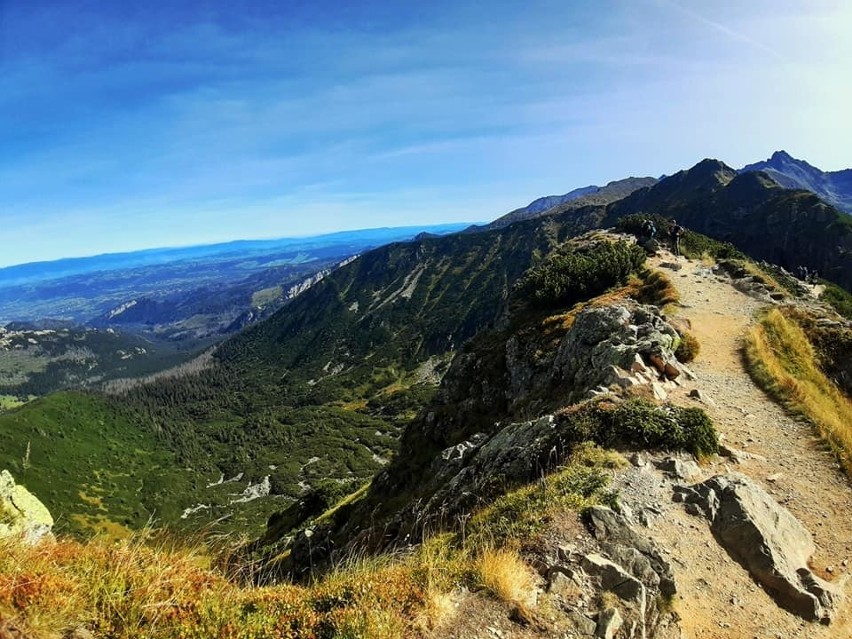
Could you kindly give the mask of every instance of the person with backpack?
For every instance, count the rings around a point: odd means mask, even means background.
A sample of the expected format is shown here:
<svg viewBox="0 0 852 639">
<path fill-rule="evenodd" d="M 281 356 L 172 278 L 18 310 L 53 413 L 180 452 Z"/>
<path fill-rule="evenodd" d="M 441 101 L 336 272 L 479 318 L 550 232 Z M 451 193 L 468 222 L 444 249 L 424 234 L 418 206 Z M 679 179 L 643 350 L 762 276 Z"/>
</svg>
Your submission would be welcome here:
<svg viewBox="0 0 852 639">
<path fill-rule="evenodd" d="M 645 219 L 641 227 L 641 231 L 643 236 L 651 240 L 655 239 L 657 231 L 656 227 L 652 219 Z"/>
<path fill-rule="evenodd" d="M 680 251 L 679 244 L 681 237 L 685 234 L 685 229 L 678 224 L 676 220 L 672 220 L 672 225 L 669 230 L 669 235 L 672 247 L 672 251 L 675 256 L 680 256 Z"/>
</svg>

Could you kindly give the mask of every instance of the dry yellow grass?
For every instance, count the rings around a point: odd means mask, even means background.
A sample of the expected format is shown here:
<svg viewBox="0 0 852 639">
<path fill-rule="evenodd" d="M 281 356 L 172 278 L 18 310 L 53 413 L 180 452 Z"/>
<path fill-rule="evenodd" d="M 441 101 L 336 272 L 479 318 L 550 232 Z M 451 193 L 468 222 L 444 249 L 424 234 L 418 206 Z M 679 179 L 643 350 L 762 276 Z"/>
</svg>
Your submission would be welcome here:
<svg viewBox="0 0 852 639">
<path fill-rule="evenodd" d="M 681 295 L 668 276 L 659 271 L 652 271 L 643 275 L 643 280 L 640 287 L 635 291 L 634 298 L 641 303 L 655 305 L 667 311 L 671 306 L 679 301 Z"/>
<path fill-rule="evenodd" d="M 784 287 L 768 272 L 762 268 L 756 263 L 750 260 L 743 261 L 743 267 L 747 273 L 754 277 L 759 281 L 761 281 L 770 289 L 781 293 L 785 293 Z"/>
<path fill-rule="evenodd" d="M 406 562 L 365 562 L 339 571 L 309 587 L 290 585 L 255 587 L 234 583 L 215 570 L 200 567 L 192 550 L 149 546 L 143 538 L 114 543 L 93 540 L 85 544 L 67 540 L 33 546 L 10 539 L 0 541 L 0 622 L 16 629 L 29 639 L 54 639 L 82 627 L 99 636 L 121 639 L 208 639 L 215 636 L 224 639 L 283 639 L 315 636 L 322 628 L 334 630 L 337 636 L 389 639 L 410 635 L 414 620 L 425 605 L 424 591 Z"/>
<path fill-rule="evenodd" d="M 391 639 L 432 635 L 451 624 L 457 613 L 456 596 L 461 587 L 491 593 L 515 608 L 520 617 L 531 620 L 538 576 L 524 563 L 516 549 L 522 545 L 521 527 L 509 534 L 473 536 L 465 530 L 429 535 L 415 552 L 374 558 L 358 556 L 308 586 L 288 584 L 261 587 L 225 576 L 239 573 L 239 557 L 201 545 L 179 547 L 150 532 L 117 542 L 98 539 L 83 543 L 66 538 L 33 546 L 17 540 L 0 540 L 0 638 L 9 627 L 29 639 L 56 639 L 83 627 L 98 637 L 166 639 L 289 639 L 330 636 L 354 639 Z M 550 508 L 572 510 L 588 503 L 605 487 L 601 469 L 624 461 L 592 446 L 583 446 L 561 471 L 508 494 L 500 512 L 525 513 L 524 522 L 544 515 L 540 501 L 546 498 Z"/>
<path fill-rule="evenodd" d="M 500 600 L 517 606 L 522 610 L 527 610 L 535 603 L 535 586 L 536 578 L 531 568 L 525 564 L 517 552 L 506 549 L 488 549 L 481 554 L 476 563 L 477 573 L 483 586 Z"/>
<path fill-rule="evenodd" d="M 760 321 L 747 336 L 744 352 L 749 371 L 757 383 L 791 410 L 805 417 L 815 425 L 821 437 L 828 442 L 837 455 L 847 474 L 852 478 L 852 402 L 836 388 L 817 366 L 815 352 L 805 333 L 793 320 L 789 319 L 778 309 L 772 309 L 762 317 Z"/>
</svg>

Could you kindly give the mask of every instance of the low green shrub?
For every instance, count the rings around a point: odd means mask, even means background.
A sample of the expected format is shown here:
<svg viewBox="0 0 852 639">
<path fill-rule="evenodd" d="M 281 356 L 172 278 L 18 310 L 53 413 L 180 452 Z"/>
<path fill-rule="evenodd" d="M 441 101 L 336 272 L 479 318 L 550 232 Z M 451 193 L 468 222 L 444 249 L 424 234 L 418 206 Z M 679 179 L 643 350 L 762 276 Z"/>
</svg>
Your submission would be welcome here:
<svg viewBox="0 0 852 639">
<path fill-rule="evenodd" d="M 629 275 L 635 272 L 644 264 L 645 254 L 639 247 L 623 242 L 610 242 L 603 241 L 583 246 L 565 245 L 551 254 L 543 263 L 527 271 L 519 281 L 518 289 L 523 297 L 530 301 L 533 306 L 547 308 L 566 306 L 595 297 L 611 287 L 626 283 Z"/>
<path fill-rule="evenodd" d="M 621 455 L 599 448 L 588 441 L 577 446 L 565 464 L 539 481 L 523 485 L 500 496 L 490 505 L 475 513 L 466 529 L 466 541 L 469 547 L 485 547 L 498 540 L 502 543 L 510 539 L 530 539 L 543 530 L 554 513 L 564 510 L 580 510 L 596 504 L 615 505 L 615 494 L 607 490 L 610 478 L 607 469 L 616 468 L 626 463 Z"/>
<path fill-rule="evenodd" d="M 744 253 L 730 243 L 717 241 L 705 235 L 687 229 L 680 242 L 681 253 L 687 257 L 694 259 L 705 257 L 710 257 L 714 259 L 746 259 Z M 667 241 L 671 222 L 668 218 L 655 214 L 638 214 L 623 217 L 618 221 L 616 228 L 623 232 L 632 234 L 638 237 L 642 236 L 641 227 L 644 221 L 648 219 L 653 221 L 657 229 L 656 240 Z"/>
<path fill-rule="evenodd" d="M 618 404 L 606 401 L 591 402 L 563 413 L 562 418 L 568 420 L 576 441 L 590 440 L 604 447 L 624 447 L 650 449 L 683 450 L 702 458 L 718 452 L 718 436 L 710 418 L 699 408 L 685 408 L 669 404 L 659 406 L 642 399 L 632 399 Z"/>
<path fill-rule="evenodd" d="M 641 275 L 642 283 L 636 293 L 635 299 L 640 303 L 656 305 L 661 308 L 678 302 L 680 298 L 678 291 L 667 276 L 659 271 L 647 271 Z"/>
<path fill-rule="evenodd" d="M 852 319 L 852 294 L 841 287 L 825 280 L 821 280 L 821 284 L 826 286 L 820 298 L 831 305 L 839 314 L 848 319 Z"/>
</svg>

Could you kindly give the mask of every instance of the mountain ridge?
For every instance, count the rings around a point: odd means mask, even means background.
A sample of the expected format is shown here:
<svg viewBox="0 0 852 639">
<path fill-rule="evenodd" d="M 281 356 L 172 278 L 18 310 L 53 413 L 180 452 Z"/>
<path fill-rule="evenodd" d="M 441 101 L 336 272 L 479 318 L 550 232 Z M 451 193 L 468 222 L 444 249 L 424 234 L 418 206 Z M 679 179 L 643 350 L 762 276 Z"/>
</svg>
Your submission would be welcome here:
<svg viewBox="0 0 852 639">
<path fill-rule="evenodd" d="M 623 179 L 611 181 L 604 186 L 592 185 L 575 189 L 561 196 L 544 196 L 533 201 L 528 205 L 512 211 L 481 227 L 473 227 L 477 230 L 489 230 L 503 227 L 518 221 L 546 215 L 554 215 L 593 204 L 607 204 L 622 198 L 638 189 L 653 185 L 657 180 L 650 177 L 629 177 Z"/>
<path fill-rule="evenodd" d="M 852 214 L 852 169 L 825 172 L 805 161 L 795 158 L 783 150 L 775 151 L 767 160 L 749 164 L 738 170 L 742 172 L 764 171 L 784 188 L 809 190 L 830 204 L 848 214 Z"/>
</svg>

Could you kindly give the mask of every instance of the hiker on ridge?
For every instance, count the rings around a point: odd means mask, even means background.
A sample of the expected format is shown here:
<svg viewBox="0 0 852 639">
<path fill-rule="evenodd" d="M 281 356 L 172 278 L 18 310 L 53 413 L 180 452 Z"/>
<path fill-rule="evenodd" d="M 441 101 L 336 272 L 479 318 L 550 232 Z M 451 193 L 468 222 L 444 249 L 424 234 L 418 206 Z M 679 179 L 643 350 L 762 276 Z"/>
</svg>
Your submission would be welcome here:
<svg viewBox="0 0 852 639">
<path fill-rule="evenodd" d="M 654 221 L 650 219 L 645 219 L 641 226 L 641 230 L 642 234 L 650 240 L 656 239 L 655 238 L 657 231 Z"/>
<path fill-rule="evenodd" d="M 685 232 L 685 229 L 678 224 L 676 220 L 672 220 L 672 225 L 669 230 L 669 235 L 671 242 L 673 252 L 675 256 L 680 256 L 680 252 L 679 243 L 681 238 Z"/>
</svg>

